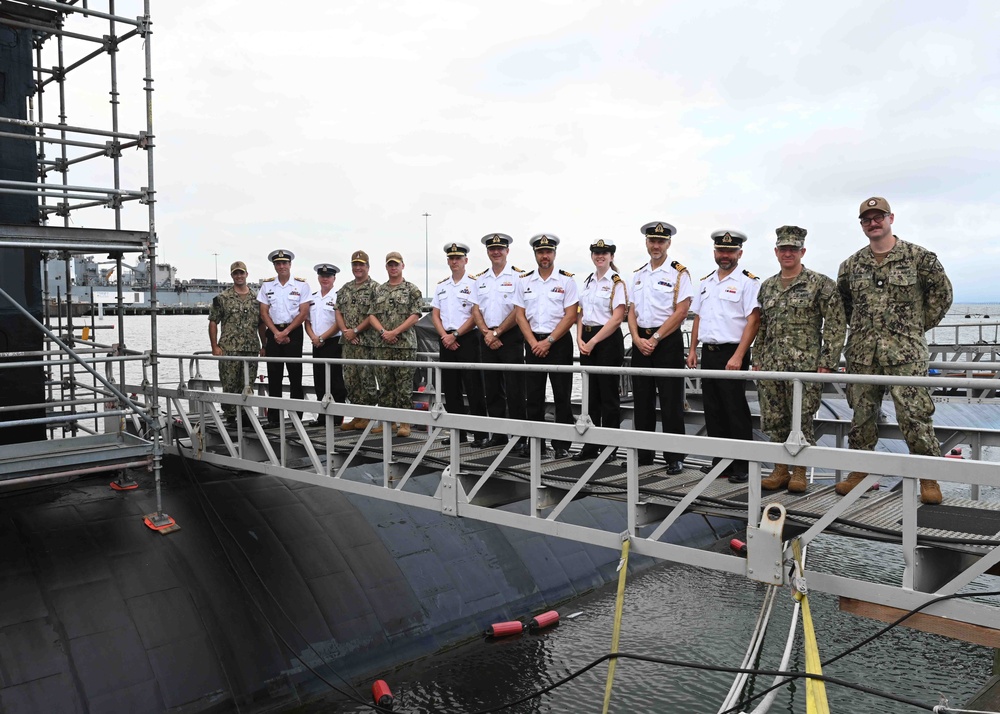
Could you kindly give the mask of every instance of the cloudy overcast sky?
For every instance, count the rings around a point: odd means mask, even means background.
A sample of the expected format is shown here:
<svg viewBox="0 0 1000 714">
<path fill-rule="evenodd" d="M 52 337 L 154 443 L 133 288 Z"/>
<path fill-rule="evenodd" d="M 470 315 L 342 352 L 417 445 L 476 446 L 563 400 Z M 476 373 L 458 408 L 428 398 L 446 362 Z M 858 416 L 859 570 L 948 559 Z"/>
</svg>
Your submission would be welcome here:
<svg viewBox="0 0 1000 714">
<path fill-rule="evenodd" d="M 808 228 L 806 265 L 833 275 L 840 261 L 867 242 L 857 222 L 858 204 L 872 194 L 888 197 L 895 214 L 895 233 L 937 252 L 963 302 L 1000 301 L 993 274 L 1000 261 L 996 167 L 1000 164 L 1000 5 L 988 2 L 596 2 L 585 0 L 515 2 L 372 1 L 153 3 L 157 213 L 161 258 L 177 266 L 182 279 L 226 274 L 231 260 L 246 260 L 254 279 L 273 274 L 265 256 L 279 246 L 297 253 L 293 273 L 313 278 L 311 265 L 326 260 L 348 269 L 351 250 L 369 251 L 375 278 L 384 279 L 384 254 L 398 249 L 406 260 L 406 278 L 425 288 L 425 211 L 429 235 L 431 283 L 447 276 L 442 243 L 460 240 L 474 246 L 471 271 L 487 267 L 479 237 L 495 230 L 515 236 L 511 259 L 520 268 L 535 267 L 526 238 L 545 231 L 562 238 L 556 265 L 584 275 L 590 270 L 588 244 L 600 237 L 618 242 L 618 267 L 629 273 L 646 260 L 639 227 L 649 220 L 666 220 L 679 228 L 670 253 L 700 277 L 712 270 L 710 232 L 736 228 L 750 236 L 741 265 L 760 276 L 775 273 L 774 228 L 787 223 Z M 141 12 L 119 1 L 119 14 L 135 16 Z"/>
</svg>

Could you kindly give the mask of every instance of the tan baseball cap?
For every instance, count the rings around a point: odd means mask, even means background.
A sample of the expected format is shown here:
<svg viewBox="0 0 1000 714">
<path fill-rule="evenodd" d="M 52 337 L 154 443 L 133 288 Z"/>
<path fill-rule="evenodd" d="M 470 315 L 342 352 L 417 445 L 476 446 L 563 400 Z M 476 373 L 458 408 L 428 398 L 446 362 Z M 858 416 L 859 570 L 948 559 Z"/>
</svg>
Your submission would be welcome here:
<svg viewBox="0 0 1000 714">
<path fill-rule="evenodd" d="M 244 272 L 248 272 L 246 265 L 243 261 L 236 261 L 231 264 L 230 269 L 230 275 L 238 270 L 240 270 Z"/>
<path fill-rule="evenodd" d="M 386 255 L 385 263 L 396 262 L 402 264 L 404 264 L 403 258 L 399 252 L 393 251 Z"/>
<path fill-rule="evenodd" d="M 866 212 L 872 210 L 878 210 L 887 213 L 891 213 L 891 209 L 889 204 L 885 198 L 881 197 L 872 197 L 862 202 L 859 209 L 859 218 Z"/>
<path fill-rule="evenodd" d="M 351 259 L 351 263 L 360 263 L 369 264 L 369 256 L 364 250 L 360 250 L 353 253 Z"/>
</svg>

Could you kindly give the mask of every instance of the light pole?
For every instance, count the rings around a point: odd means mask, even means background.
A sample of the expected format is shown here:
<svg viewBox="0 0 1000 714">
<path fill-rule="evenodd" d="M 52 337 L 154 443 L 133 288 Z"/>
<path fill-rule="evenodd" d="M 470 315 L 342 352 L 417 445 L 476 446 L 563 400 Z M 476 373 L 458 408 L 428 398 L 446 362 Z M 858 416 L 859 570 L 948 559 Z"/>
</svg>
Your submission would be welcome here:
<svg viewBox="0 0 1000 714">
<path fill-rule="evenodd" d="M 215 256 L 215 281 L 217 285 L 218 283 L 218 268 L 217 259 L 219 254 L 217 252 L 212 254 Z"/>
<path fill-rule="evenodd" d="M 429 287 L 429 259 L 428 226 L 428 218 L 432 215 L 426 212 L 422 214 L 425 219 L 425 291 L 424 296 L 426 300 L 430 294 Z"/>
</svg>

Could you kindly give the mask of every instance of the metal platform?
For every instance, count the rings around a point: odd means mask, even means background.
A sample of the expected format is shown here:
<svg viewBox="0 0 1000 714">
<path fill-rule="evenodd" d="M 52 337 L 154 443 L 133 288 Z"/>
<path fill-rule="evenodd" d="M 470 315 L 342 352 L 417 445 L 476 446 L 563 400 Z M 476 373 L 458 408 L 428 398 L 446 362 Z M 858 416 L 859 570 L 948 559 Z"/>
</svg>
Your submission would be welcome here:
<svg viewBox="0 0 1000 714">
<path fill-rule="evenodd" d="M 152 465 L 152 443 L 130 434 L 101 434 L 0 446 L 0 489 L 31 480 L 61 476 L 75 476 L 106 471 Z"/>
</svg>

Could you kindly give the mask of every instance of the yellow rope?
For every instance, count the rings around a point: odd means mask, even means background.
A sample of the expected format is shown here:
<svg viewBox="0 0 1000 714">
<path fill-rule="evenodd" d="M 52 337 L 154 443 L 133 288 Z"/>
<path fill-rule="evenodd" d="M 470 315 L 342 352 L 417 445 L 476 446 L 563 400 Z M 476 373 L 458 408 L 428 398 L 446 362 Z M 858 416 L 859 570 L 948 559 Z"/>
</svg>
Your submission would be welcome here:
<svg viewBox="0 0 1000 714">
<path fill-rule="evenodd" d="M 619 575 L 611 653 L 616 654 L 618 650 L 622 616 L 625 585 L 630 545 L 630 540 L 625 538 L 622 545 L 622 553 L 619 568 Z M 617 662 L 617 658 L 612 658 L 609 663 L 602 714 L 608 714 L 614 676 Z"/>
<path fill-rule="evenodd" d="M 806 660 L 806 673 L 822 675 L 822 667 L 807 595 L 795 589 L 794 596 L 801 604 L 803 619 L 804 640 Z M 806 678 L 806 692 L 807 714 L 826 714 L 830 712 L 825 689 L 825 682 Z M 794 556 L 798 567 L 796 572 L 803 573 L 801 542 L 798 538 L 792 543 Z"/>
</svg>

